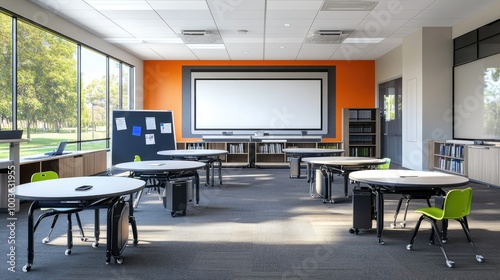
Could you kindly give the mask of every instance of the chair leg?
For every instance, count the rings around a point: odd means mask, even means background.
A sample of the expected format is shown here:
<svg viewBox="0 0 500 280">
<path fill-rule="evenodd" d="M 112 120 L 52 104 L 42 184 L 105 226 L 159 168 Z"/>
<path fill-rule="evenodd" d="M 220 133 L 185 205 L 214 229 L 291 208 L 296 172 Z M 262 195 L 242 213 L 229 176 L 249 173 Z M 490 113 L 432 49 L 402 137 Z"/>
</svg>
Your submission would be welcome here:
<svg viewBox="0 0 500 280">
<path fill-rule="evenodd" d="M 414 241 L 421 223 L 423 219 L 431 223 L 432 230 L 432 234 L 436 236 L 440 245 L 441 250 L 446 260 L 446 262 L 447 266 L 451 268 L 454 267 L 454 262 L 450 260 L 449 259 L 445 250 L 443 244 L 439 235 L 439 231 L 438 230 L 436 221 L 424 215 L 422 215 L 417 222 L 416 227 L 415 225 L 415 230 L 409 244 L 406 246 L 407 250 L 412 250 Z"/>
<path fill-rule="evenodd" d="M 454 267 L 454 263 L 455 264 L 452 260 L 449 260 L 448 256 L 444 248 L 444 247 L 443 243 L 439 234 L 439 230 L 438 230 L 436 221 L 432 219 L 428 218 L 425 220 L 428 220 L 430 222 L 433 229 L 433 231 L 438 240 L 440 247 L 441 250 L 445 258 L 447 266 L 451 268 Z"/>
<path fill-rule="evenodd" d="M 42 243 L 46 244 L 47 243 L 50 241 L 50 236 L 52 232 L 59 217 L 59 214 L 54 214 L 54 218 L 51 225 L 48 235 L 43 240 L 42 238 Z"/>
<path fill-rule="evenodd" d="M 37 228 L 42 219 L 43 219 L 50 216 L 57 215 L 57 213 L 53 212 L 48 212 L 41 214 L 37 219 L 37 220 L 34 226 L 34 230 L 35 232 Z"/>
<path fill-rule="evenodd" d="M 401 224 L 401 228 L 405 228 L 406 226 L 406 221 L 407 213 L 409 206 L 410 200 L 411 202 L 411 197 L 408 196 L 406 199 L 405 208 L 403 219 L 403 222 L 399 224 Z"/>
<path fill-rule="evenodd" d="M 67 250 L 65 251 L 65 255 L 70 255 L 71 253 L 71 248 L 73 247 L 72 232 L 72 224 L 71 213 L 68 213 L 67 216 Z"/>
<path fill-rule="evenodd" d="M 391 224 L 391 228 L 396 228 L 396 225 L 397 219 L 404 197 L 401 197 L 399 200 L 394 217 L 393 223 Z"/>
<path fill-rule="evenodd" d="M 409 244 L 407 246 L 407 250 L 411 250 L 413 246 L 413 244 L 417 234 L 422 221 L 424 218 L 423 214 L 418 220 L 416 224 L 415 229 L 414 229 L 412 237 Z"/>
<path fill-rule="evenodd" d="M 470 243 L 472 247 L 477 261 L 481 263 L 484 262 L 484 258 L 482 255 L 478 254 L 477 250 L 472 240 L 472 239 L 469 228 L 468 227 L 466 219 L 457 219 L 457 221 L 459 221 L 464 231 L 468 241 Z"/>
<path fill-rule="evenodd" d="M 77 221 L 78 227 L 79 225 L 80 235 L 81 241 L 87 241 L 87 238 L 85 236 L 82 225 L 80 217 L 78 212 L 76 212 L 75 215 Z"/>
</svg>

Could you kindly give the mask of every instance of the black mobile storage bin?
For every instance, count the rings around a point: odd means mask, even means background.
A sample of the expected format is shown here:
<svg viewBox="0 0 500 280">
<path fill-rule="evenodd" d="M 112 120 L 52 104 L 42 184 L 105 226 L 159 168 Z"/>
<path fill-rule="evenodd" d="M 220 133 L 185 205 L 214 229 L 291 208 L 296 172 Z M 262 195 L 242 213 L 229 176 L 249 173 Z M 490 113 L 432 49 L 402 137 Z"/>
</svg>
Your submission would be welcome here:
<svg viewBox="0 0 500 280">
<path fill-rule="evenodd" d="M 129 202 L 124 200 L 123 196 L 116 203 L 112 205 L 108 211 L 110 211 L 108 218 L 112 220 L 107 224 L 111 225 L 111 233 L 107 240 L 108 242 L 108 252 L 111 256 L 107 255 L 106 262 L 108 265 L 110 262 L 110 258 L 112 255 L 115 259 L 115 262 L 120 264 L 124 261 L 121 255 L 127 244 L 129 236 Z"/>
<path fill-rule="evenodd" d="M 186 214 L 188 199 L 188 182 L 185 180 L 179 180 L 175 181 L 167 181 L 164 191 L 163 196 L 163 204 L 165 208 L 171 212 L 171 216 L 175 217 L 177 212 L 181 212 L 183 216 Z"/>
<path fill-rule="evenodd" d="M 364 187 L 359 188 L 354 188 L 352 197 L 353 213 L 353 226 L 350 230 L 351 235 L 352 233 L 358 234 L 360 229 L 372 229 L 372 221 L 374 218 L 374 196 L 370 188 Z"/>
</svg>

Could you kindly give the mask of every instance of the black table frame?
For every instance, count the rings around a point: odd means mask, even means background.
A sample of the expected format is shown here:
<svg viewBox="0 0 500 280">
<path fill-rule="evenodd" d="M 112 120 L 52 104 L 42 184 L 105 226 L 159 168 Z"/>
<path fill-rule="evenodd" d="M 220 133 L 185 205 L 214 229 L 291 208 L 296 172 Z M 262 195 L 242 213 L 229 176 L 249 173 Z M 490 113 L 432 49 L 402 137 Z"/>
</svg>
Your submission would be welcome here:
<svg viewBox="0 0 500 280">
<path fill-rule="evenodd" d="M 111 259 L 111 254 L 112 250 L 111 245 L 112 244 L 111 227 L 110 223 L 112 218 L 111 210 L 113 205 L 118 202 L 123 195 L 119 195 L 95 200 L 81 200 L 70 202 L 66 199 L 60 201 L 58 200 L 37 200 L 33 201 L 28 211 L 28 233 L 27 262 L 23 269 L 26 272 L 30 271 L 33 264 L 34 256 L 34 211 L 41 208 L 78 208 L 84 210 L 91 209 L 95 209 L 95 222 L 94 233 L 95 241 L 92 247 L 98 247 L 100 231 L 99 229 L 100 221 L 99 209 L 107 208 L 107 239 L 106 258 L 105 260 L 108 265 Z M 129 211 L 129 222 L 132 228 L 133 236 L 133 243 L 135 247 L 138 243 L 138 234 L 136 222 L 133 212 L 133 208 L 130 204 Z M 68 234 L 68 244 L 72 245 L 72 235 Z M 132 200 L 133 193 L 129 194 L 131 200 Z"/>
</svg>

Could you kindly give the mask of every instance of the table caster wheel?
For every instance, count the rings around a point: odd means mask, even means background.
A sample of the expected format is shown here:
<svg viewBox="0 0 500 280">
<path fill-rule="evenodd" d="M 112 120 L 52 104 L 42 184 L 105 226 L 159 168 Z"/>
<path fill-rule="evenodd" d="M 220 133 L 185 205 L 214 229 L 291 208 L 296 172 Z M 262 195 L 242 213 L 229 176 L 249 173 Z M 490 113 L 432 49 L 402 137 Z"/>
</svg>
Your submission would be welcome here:
<svg viewBox="0 0 500 280">
<path fill-rule="evenodd" d="M 380 237 L 378 240 L 379 245 L 384 245 L 385 243 Z"/>
<path fill-rule="evenodd" d="M 31 269 L 31 265 L 27 264 L 25 266 L 24 265 L 22 269 L 23 271 L 24 272 L 29 272 Z"/>
<path fill-rule="evenodd" d="M 176 213 L 175 212 L 171 212 L 171 217 L 176 217 Z"/>
<path fill-rule="evenodd" d="M 65 252 L 65 255 L 70 255 L 71 253 L 71 249 L 67 249 Z"/>
<path fill-rule="evenodd" d="M 50 241 L 50 237 L 46 237 L 42 239 L 42 243 L 45 244 L 46 244 Z"/>
<path fill-rule="evenodd" d="M 350 234 L 354 234 L 358 235 L 359 233 L 359 229 L 355 228 L 351 228 L 350 230 L 349 228 L 349 232 Z"/>
<path fill-rule="evenodd" d="M 81 241 L 86 242 L 88 240 L 87 237 L 81 237 Z"/>
<path fill-rule="evenodd" d="M 94 248 L 98 248 L 99 244 L 98 242 L 93 242 L 92 247 Z"/>
<path fill-rule="evenodd" d="M 391 229 L 395 229 L 396 227 L 397 226 L 393 223 L 390 224 Z"/>
<path fill-rule="evenodd" d="M 408 244 L 406 247 L 407 250 L 411 251 L 413 247 L 413 245 L 412 244 Z"/>
<path fill-rule="evenodd" d="M 482 255 L 476 255 L 476 259 L 479 263 L 483 263 L 485 259 L 484 258 Z"/>
<path fill-rule="evenodd" d="M 122 264 L 124 260 L 122 257 L 117 257 L 119 258 L 115 258 L 115 263 L 120 264 Z"/>
<path fill-rule="evenodd" d="M 449 268 L 453 268 L 455 264 L 454 261 L 448 260 L 447 259 L 446 263 Z"/>
</svg>

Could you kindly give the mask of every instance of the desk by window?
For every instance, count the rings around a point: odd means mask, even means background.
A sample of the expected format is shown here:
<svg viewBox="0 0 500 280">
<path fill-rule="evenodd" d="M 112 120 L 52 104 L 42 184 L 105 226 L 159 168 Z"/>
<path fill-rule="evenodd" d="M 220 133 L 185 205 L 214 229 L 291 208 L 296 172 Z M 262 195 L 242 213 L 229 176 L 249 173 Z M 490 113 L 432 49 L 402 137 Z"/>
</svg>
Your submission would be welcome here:
<svg viewBox="0 0 500 280">
<path fill-rule="evenodd" d="M 383 193 L 406 194 L 413 192 L 427 192 L 431 191 L 438 195 L 443 193 L 442 188 L 460 187 L 468 184 L 469 180 L 465 177 L 446 173 L 426 171 L 404 170 L 388 169 L 390 170 L 368 170 L 358 171 L 350 173 L 349 178 L 355 182 L 368 184 L 376 195 L 376 204 L 377 236 L 379 244 L 385 244 L 381 237 L 383 229 L 384 203 Z"/>
<path fill-rule="evenodd" d="M 23 200 L 33 201 L 28 212 L 28 259 L 27 263 L 23 268 L 24 272 L 30 271 L 33 264 L 34 254 L 34 227 L 33 214 L 36 209 L 45 207 L 49 208 L 64 207 L 90 209 L 109 208 L 123 195 L 130 195 L 141 190 L 145 185 L 144 181 L 130 178 L 118 177 L 93 176 L 91 177 L 79 177 L 55 179 L 22 184 L 16 187 L 16 198 Z M 107 240 L 106 263 L 109 263 L 111 256 L 111 225 L 107 224 Z M 134 238 L 134 244 L 137 244 L 138 240 L 136 223 L 133 214 L 133 207 L 130 207 L 129 220 L 132 227 Z M 95 233 L 96 243 L 99 239 L 99 216 L 96 211 L 95 220 Z M 91 189 L 83 191 L 77 191 L 76 188 L 83 185 L 92 185 Z M 108 210 L 108 223 L 111 219 L 109 216 L 111 214 Z"/>
</svg>

